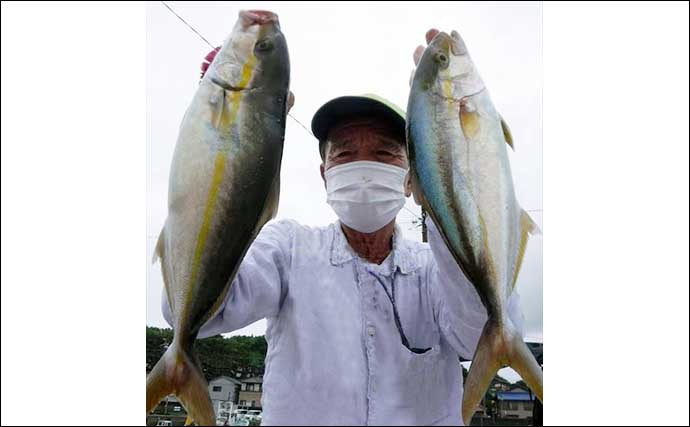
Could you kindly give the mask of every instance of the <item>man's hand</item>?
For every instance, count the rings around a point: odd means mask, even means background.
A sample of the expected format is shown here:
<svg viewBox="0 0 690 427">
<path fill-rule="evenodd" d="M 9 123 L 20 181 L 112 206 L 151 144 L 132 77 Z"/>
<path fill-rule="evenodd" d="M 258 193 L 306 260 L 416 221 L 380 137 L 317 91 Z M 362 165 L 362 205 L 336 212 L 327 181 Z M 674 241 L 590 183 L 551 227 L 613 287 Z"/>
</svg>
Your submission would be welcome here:
<svg viewBox="0 0 690 427">
<path fill-rule="evenodd" d="M 200 79 L 203 78 L 208 69 L 210 65 L 213 61 L 216 55 L 221 48 L 221 46 L 218 46 L 207 54 L 204 59 L 204 60 L 201 65 L 201 74 Z"/>
<path fill-rule="evenodd" d="M 204 59 L 201 65 L 201 74 L 200 79 L 203 78 L 208 69 L 210 65 L 221 48 L 221 46 L 218 46 L 207 54 Z M 290 91 L 288 95 L 287 104 L 288 112 L 294 104 L 295 100 L 294 94 Z"/>
</svg>

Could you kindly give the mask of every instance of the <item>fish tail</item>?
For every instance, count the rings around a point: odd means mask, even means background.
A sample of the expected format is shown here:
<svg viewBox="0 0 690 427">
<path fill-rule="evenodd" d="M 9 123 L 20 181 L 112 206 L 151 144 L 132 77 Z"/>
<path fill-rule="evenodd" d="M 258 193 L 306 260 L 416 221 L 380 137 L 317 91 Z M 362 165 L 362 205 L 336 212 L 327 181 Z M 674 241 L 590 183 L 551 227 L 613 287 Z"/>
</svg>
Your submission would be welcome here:
<svg viewBox="0 0 690 427">
<path fill-rule="evenodd" d="M 510 328 L 506 328 L 505 324 L 510 324 L 508 319 L 502 325 L 490 318 L 485 325 L 472 361 L 464 388 L 462 408 L 462 414 L 465 425 L 469 425 L 476 409 L 490 385 L 498 370 L 506 366 L 511 366 L 520 374 L 525 382 L 541 401 L 543 384 L 542 371 L 531 352 L 518 333 Z"/>
<path fill-rule="evenodd" d="M 512 351 L 510 355 L 510 366 L 521 376 L 523 380 L 541 402 L 543 402 L 543 372 L 527 345 L 519 337 L 513 342 Z"/>
<path fill-rule="evenodd" d="M 199 367 L 194 361 L 194 357 L 183 350 L 174 341 L 147 377 L 146 386 L 147 415 L 151 412 L 162 399 L 168 395 L 173 394 L 180 400 L 190 418 L 196 421 L 197 425 L 204 425 L 208 426 L 215 425 L 215 415 L 208 391 L 208 385 Z"/>
</svg>

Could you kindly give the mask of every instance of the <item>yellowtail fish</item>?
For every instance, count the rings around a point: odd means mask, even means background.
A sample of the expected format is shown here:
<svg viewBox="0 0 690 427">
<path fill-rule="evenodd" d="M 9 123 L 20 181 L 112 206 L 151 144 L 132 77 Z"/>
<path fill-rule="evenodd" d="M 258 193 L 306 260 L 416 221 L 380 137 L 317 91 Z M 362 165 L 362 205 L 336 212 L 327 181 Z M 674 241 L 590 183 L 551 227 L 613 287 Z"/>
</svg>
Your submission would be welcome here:
<svg viewBox="0 0 690 427">
<path fill-rule="evenodd" d="M 277 15 L 267 11 L 242 11 L 232 33 L 216 56 L 202 80 L 181 124 L 169 178 L 168 215 L 156 248 L 156 254 L 160 259 L 168 300 L 174 321 L 174 340 L 146 379 L 147 414 L 168 394 L 176 395 L 192 420 L 201 425 L 215 425 L 215 415 L 201 367 L 193 352 L 193 345 L 201 327 L 218 309 L 229 291 L 229 287 L 248 248 L 264 224 L 275 215 L 278 206 L 280 173 L 289 90 L 289 59 L 286 41 L 280 29 Z"/>
<path fill-rule="evenodd" d="M 415 196 L 429 213 L 461 269 L 474 286 L 487 311 L 488 318 L 473 359 L 464 389 L 463 420 L 468 425 L 477 406 L 498 370 L 507 366 L 513 367 L 541 401 L 543 384 L 541 369 L 507 315 L 507 301 L 514 288 L 524 254 L 529 234 L 538 232 L 538 228 L 516 200 L 506 145 L 514 146 L 508 127 L 494 107 L 488 92 L 459 34 L 454 31 L 450 34 L 439 32 L 424 51 L 414 75 L 407 110 L 407 134 Z"/>
</svg>

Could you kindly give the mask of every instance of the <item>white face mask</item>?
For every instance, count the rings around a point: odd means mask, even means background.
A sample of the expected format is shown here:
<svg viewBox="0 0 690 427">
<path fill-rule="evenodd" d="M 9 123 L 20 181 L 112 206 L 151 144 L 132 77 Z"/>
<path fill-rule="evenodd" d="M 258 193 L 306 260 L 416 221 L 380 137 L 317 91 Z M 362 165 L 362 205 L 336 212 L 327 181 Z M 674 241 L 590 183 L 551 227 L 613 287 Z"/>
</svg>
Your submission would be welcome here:
<svg viewBox="0 0 690 427">
<path fill-rule="evenodd" d="M 373 161 L 356 161 L 332 167 L 325 172 L 327 195 L 327 202 L 332 208 L 343 223 L 351 228 L 364 233 L 369 233 L 379 230 L 393 220 L 405 203 L 405 196 L 404 189 L 407 170 L 399 167 Z"/>
</svg>

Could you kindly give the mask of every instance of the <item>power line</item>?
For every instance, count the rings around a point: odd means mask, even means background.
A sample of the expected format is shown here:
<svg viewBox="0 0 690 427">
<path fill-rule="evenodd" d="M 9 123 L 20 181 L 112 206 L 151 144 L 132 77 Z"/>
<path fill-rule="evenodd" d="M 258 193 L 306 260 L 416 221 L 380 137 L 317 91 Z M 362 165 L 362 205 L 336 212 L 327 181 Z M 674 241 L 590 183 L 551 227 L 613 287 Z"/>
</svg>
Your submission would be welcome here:
<svg viewBox="0 0 690 427">
<path fill-rule="evenodd" d="M 411 214 L 417 219 L 421 219 L 421 213 L 419 216 L 418 214 L 414 212 L 410 209 L 403 205 L 403 208 L 409 212 Z"/>
</svg>

